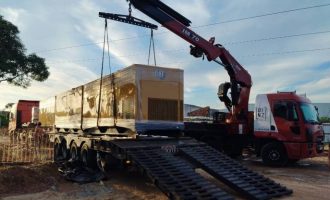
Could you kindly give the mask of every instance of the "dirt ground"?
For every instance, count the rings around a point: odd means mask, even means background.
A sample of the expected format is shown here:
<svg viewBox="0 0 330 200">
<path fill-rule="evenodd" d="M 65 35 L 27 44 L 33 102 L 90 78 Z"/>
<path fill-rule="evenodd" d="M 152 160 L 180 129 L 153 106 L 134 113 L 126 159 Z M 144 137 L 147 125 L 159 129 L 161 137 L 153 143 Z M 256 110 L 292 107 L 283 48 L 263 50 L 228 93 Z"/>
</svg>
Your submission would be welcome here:
<svg viewBox="0 0 330 200">
<path fill-rule="evenodd" d="M 43 164 L 26 166 L 4 166 L 0 167 L 0 199 L 9 200 L 30 200 L 39 199 L 56 200 L 61 199 L 65 200 L 114 199 L 135 199 L 139 200 L 150 199 L 167 199 L 156 187 L 151 184 L 147 178 L 136 172 L 130 172 L 122 170 L 116 170 L 107 174 L 108 180 L 95 183 L 81 184 L 74 183 L 64 180 L 64 179 L 57 170 L 57 166 L 52 163 L 47 163 Z"/>
<path fill-rule="evenodd" d="M 302 160 L 295 164 L 285 167 L 279 168 L 275 168 L 267 167 L 262 165 L 261 161 L 256 160 L 252 160 L 244 161 L 245 164 L 252 169 L 261 173 L 266 176 L 287 187 L 293 190 L 293 195 L 281 199 L 329 199 L 330 195 L 330 168 L 328 165 L 328 158 L 325 156 L 316 158 Z"/>
<path fill-rule="evenodd" d="M 118 199 L 122 200 L 129 199 L 145 200 L 154 199 L 167 199 L 165 195 L 161 192 L 144 176 L 135 171 L 115 170 L 108 173 L 108 180 L 97 183 L 81 184 L 69 182 L 63 179 L 58 172 L 55 164 L 49 163 L 21 166 L 0 166 L 0 199 L 9 200 L 21 200 L 44 199 L 53 200 L 61 199 L 65 200 L 106 199 Z M 250 168 L 259 172 L 294 191 L 293 195 L 281 199 L 329 199 L 330 193 L 330 169 L 327 164 L 328 162 L 327 157 L 318 157 L 320 158 L 307 159 L 287 167 L 277 168 L 265 167 L 259 160 L 252 158 L 245 159 L 241 161 Z M 239 195 L 227 188 L 228 192 L 240 199 Z"/>
</svg>

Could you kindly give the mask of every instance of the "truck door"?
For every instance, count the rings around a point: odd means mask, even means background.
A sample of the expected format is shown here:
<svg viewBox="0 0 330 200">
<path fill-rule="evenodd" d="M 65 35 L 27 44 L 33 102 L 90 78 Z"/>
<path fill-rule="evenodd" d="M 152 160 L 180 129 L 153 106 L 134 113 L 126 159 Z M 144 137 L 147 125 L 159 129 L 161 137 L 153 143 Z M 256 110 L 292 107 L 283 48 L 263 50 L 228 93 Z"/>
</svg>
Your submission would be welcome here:
<svg viewBox="0 0 330 200">
<path fill-rule="evenodd" d="M 279 139 L 284 142 L 298 142 L 302 141 L 303 137 L 303 129 L 300 122 L 301 121 L 298 114 L 298 108 L 296 103 L 292 101 L 276 101 L 273 105 L 273 112 L 275 123 L 276 123 L 279 135 Z"/>
</svg>

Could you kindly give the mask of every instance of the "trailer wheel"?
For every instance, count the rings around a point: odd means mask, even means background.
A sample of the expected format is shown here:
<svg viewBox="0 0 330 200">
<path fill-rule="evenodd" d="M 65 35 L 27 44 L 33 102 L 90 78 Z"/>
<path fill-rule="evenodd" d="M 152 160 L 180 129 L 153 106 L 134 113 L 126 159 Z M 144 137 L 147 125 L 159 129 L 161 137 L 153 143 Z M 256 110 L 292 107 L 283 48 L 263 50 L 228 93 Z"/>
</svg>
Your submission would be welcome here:
<svg viewBox="0 0 330 200">
<path fill-rule="evenodd" d="M 66 141 L 67 140 L 63 139 L 60 146 L 61 148 L 61 154 L 63 159 L 66 160 L 68 159 L 68 152 L 67 148 Z"/>
<path fill-rule="evenodd" d="M 95 168 L 97 166 L 96 157 L 96 152 L 88 147 L 88 146 L 85 142 L 81 148 L 80 155 L 81 160 L 86 167 Z"/>
<path fill-rule="evenodd" d="M 66 141 L 64 140 L 63 139 L 61 143 L 58 139 L 56 139 L 54 145 L 54 161 L 57 161 L 66 160 L 68 155 L 67 152 L 66 145 Z"/>
<path fill-rule="evenodd" d="M 61 144 L 58 139 L 56 139 L 54 145 L 54 161 L 58 161 L 61 160 L 62 156 L 61 149 Z"/>
<path fill-rule="evenodd" d="M 79 160 L 78 148 L 76 143 L 74 141 L 71 145 L 70 150 L 70 158 L 73 160 L 71 161 L 75 161 Z"/>
<path fill-rule="evenodd" d="M 261 154 L 262 159 L 265 164 L 273 166 L 283 166 L 288 163 L 288 158 L 286 152 L 284 148 L 280 143 L 273 142 L 267 144 L 262 147 Z"/>
</svg>

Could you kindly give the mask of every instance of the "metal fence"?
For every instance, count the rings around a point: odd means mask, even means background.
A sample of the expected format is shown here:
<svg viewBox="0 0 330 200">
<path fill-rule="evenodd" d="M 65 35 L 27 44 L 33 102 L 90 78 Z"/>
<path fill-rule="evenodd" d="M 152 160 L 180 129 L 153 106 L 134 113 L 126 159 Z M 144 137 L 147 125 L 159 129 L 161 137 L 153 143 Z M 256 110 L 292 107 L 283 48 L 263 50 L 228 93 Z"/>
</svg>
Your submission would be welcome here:
<svg viewBox="0 0 330 200">
<path fill-rule="evenodd" d="M 330 146 L 330 123 L 324 123 L 322 124 L 324 131 L 324 142 L 325 144 L 329 144 Z"/>
<path fill-rule="evenodd" d="M 29 129 L 28 128 L 24 129 L 18 130 L 10 134 L 8 132 L 6 129 L 0 129 L 0 164 L 24 164 L 37 163 L 48 162 L 53 160 L 53 144 L 49 140 L 48 134 L 46 133 L 38 137 L 33 129 Z"/>
</svg>

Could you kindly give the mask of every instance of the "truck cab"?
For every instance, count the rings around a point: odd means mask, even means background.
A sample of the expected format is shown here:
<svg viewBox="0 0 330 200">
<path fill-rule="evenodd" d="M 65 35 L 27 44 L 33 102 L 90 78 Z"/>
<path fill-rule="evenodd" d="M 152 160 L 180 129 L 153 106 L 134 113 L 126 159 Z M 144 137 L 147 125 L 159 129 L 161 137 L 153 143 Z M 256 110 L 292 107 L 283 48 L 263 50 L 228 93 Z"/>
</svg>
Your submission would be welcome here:
<svg viewBox="0 0 330 200">
<path fill-rule="evenodd" d="M 322 127 L 319 121 L 317 109 L 307 97 L 297 95 L 295 92 L 277 92 L 279 93 L 257 95 L 256 100 L 254 118 L 254 129 L 255 145 L 257 154 L 261 156 L 265 164 L 278 165 L 286 164 L 288 162 L 295 162 L 301 159 L 318 156 L 319 154 L 323 152 L 323 143 L 322 143 L 324 135 Z"/>
</svg>

